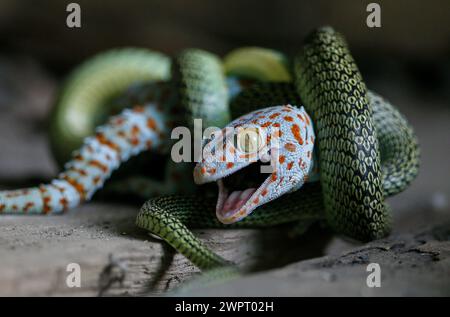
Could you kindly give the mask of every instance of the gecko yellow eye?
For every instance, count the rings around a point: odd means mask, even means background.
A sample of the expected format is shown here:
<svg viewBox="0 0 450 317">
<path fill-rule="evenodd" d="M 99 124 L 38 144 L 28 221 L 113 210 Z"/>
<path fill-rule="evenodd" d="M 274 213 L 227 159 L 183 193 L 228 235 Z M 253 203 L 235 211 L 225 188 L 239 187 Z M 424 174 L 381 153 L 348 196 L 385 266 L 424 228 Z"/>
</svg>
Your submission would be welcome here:
<svg viewBox="0 0 450 317">
<path fill-rule="evenodd" d="M 256 152 L 261 149 L 262 145 L 263 145 L 261 137 L 258 129 L 256 128 L 249 128 L 241 130 L 237 133 L 236 138 L 237 147 L 241 152 L 248 153 L 252 153 Z"/>
</svg>

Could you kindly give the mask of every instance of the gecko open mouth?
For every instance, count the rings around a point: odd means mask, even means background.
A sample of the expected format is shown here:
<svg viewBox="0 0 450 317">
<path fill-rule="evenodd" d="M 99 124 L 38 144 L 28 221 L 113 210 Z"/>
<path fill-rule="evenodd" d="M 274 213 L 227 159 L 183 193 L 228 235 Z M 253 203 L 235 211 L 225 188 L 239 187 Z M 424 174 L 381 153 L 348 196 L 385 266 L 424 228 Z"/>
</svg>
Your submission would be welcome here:
<svg viewBox="0 0 450 317">
<path fill-rule="evenodd" d="M 261 172 L 261 162 L 257 161 L 223 178 L 217 180 L 219 191 L 218 199 L 216 209 L 216 213 L 219 220 L 225 223 L 229 223 L 234 222 L 246 216 L 251 210 L 241 210 L 250 201 L 256 201 L 258 194 L 255 194 L 268 178 L 270 174 L 264 173 Z"/>
</svg>

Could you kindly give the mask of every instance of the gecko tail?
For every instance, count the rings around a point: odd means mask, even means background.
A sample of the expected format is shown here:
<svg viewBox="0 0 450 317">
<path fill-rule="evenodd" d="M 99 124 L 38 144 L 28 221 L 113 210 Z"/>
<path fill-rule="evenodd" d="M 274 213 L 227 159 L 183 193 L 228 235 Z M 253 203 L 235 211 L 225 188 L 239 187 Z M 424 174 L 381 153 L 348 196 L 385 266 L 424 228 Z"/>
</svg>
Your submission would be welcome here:
<svg viewBox="0 0 450 317">
<path fill-rule="evenodd" d="M 121 163 L 146 150 L 155 149 L 160 149 L 167 137 L 167 126 L 164 114 L 155 103 L 149 103 L 145 107 L 141 106 L 125 110 L 119 115 L 112 117 L 108 123 L 97 128 L 95 136 L 86 138 L 82 147 L 73 153 L 72 160 L 67 163 L 62 173 L 48 184 L 44 184 L 36 187 L 24 189 L 0 191 L 0 213 L 15 214 L 57 214 L 74 207 L 85 201 L 90 200 L 96 191 L 103 186 L 104 182 L 110 177 L 111 173 L 119 167 Z"/>
<path fill-rule="evenodd" d="M 9 214 L 39 214 L 62 213 L 63 211 L 76 206 L 83 200 L 81 195 L 73 185 L 66 181 L 58 179 L 54 179 L 50 184 L 41 185 L 37 187 L 23 189 L 0 191 L 0 213 Z"/>
</svg>

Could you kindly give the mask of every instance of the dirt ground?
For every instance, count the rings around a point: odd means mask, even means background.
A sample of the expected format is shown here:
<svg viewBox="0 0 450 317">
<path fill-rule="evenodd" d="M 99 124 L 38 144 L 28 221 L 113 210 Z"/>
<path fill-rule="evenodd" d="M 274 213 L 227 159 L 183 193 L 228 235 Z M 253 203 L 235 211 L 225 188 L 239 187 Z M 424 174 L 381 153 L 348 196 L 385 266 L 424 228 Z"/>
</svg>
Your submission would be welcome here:
<svg viewBox="0 0 450 317">
<path fill-rule="evenodd" d="M 316 227 L 302 238 L 290 240 L 282 229 L 252 230 L 201 230 L 196 232 L 207 245 L 224 257 L 256 273 L 220 285 L 203 286 L 182 295 L 264 296 L 269 295 L 291 296 L 302 295 L 349 296 L 450 295 L 450 170 L 448 165 L 450 125 L 450 109 L 444 96 L 422 95 L 396 77 L 391 77 L 381 82 L 373 81 L 368 85 L 398 105 L 415 128 L 420 140 L 422 152 L 422 164 L 419 177 L 407 191 L 389 200 L 394 213 L 394 230 L 388 238 L 363 245 L 334 235 Z M 99 294 L 101 272 L 112 263 L 116 266 L 110 276 L 103 275 L 102 283 L 112 282 L 117 270 L 125 272 L 123 283 L 114 283 L 103 293 L 107 295 L 155 295 L 171 289 L 198 272 L 186 259 L 133 225 L 139 206 L 96 201 L 75 209 L 62 216 L 0 216 L 0 295 L 75 296 L 94 296 Z M 0 188 L 15 188 L 51 178 L 58 171 L 49 151 L 45 132 L 48 112 L 58 83 L 30 59 L 8 60 L 0 59 L 0 132 Z M 381 288 L 370 288 L 366 286 L 367 265 L 373 262 L 379 263 L 381 268 Z M 66 284 L 68 263 L 79 263 L 82 272 L 81 288 L 69 288 Z"/>
</svg>

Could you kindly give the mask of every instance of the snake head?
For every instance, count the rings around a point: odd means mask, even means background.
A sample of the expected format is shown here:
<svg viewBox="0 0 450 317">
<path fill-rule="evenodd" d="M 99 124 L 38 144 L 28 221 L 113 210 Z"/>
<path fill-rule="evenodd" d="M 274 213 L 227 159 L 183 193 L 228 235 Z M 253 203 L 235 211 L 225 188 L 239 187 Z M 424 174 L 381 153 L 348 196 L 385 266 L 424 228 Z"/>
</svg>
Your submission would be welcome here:
<svg viewBox="0 0 450 317">
<path fill-rule="evenodd" d="M 258 110 L 242 116 L 233 121 L 220 131 L 216 131 L 204 144 L 202 150 L 203 160 L 197 164 L 194 170 L 194 181 L 199 184 L 217 181 L 219 190 L 216 212 L 217 218 L 224 224 L 234 223 L 246 217 L 258 207 L 287 193 L 299 189 L 313 173 L 313 151 L 315 136 L 310 118 L 303 107 L 299 108 L 288 105 L 282 105 Z"/>
</svg>

